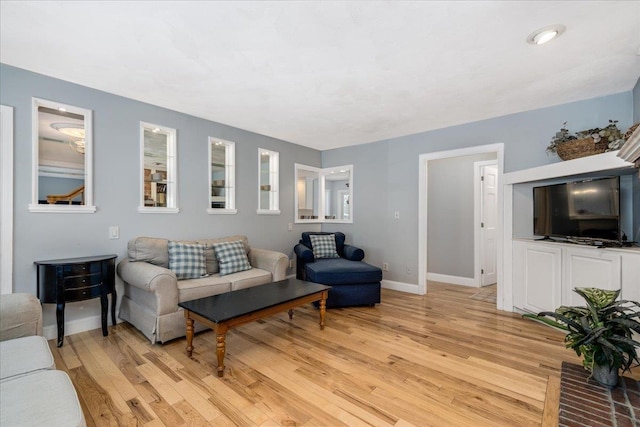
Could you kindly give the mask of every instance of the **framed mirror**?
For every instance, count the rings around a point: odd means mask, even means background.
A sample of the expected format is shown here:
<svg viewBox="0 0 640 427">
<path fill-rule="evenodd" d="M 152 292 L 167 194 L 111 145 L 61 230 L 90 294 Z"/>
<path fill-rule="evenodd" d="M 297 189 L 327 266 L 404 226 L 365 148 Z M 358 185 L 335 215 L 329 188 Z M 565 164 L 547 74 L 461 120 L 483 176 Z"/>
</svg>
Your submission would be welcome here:
<svg viewBox="0 0 640 427">
<path fill-rule="evenodd" d="M 176 130 L 158 125 L 141 122 L 140 127 L 141 188 L 140 204 L 138 211 L 142 213 L 175 213 L 179 212 L 177 205 L 177 185 Z"/>
<path fill-rule="evenodd" d="M 92 139 L 92 111 L 87 109 L 36 98 L 32 98 L 32 199 L 28 209 L 32 212 L 92 213 L 97 209 L 93 206 Z"/>
<path fill-rule="evenodd" d="M 305 165 L 295 164 L 295 176 L 296 190 L 294 200 L 296 208 L 296 222 L 321 222 L 320 213 L 320 193 L 321 195 L 320 181 L 321 169 Z"/>
<path fill-rule="evenodd" d="M 258 189 L 258 195 L 259 197 L 257 214 L 280 214 L 279 205 L 279 153 L 274 151 L 258 148 L 258 174 L 259 178 Z"/>
<path fill-rule="evenodd" d="M 235 206 L 235 143 L 216 138 L 209 137 L 209 206 L 207 210 L 208 214 L 233 214 L 237 213 Z"/>
<path fill-rule="evenodd" d="M 353 165 L 348 165 L 323 169 L 305 165 L 295 164 L 295 180 L 296 184 L 295 197 L 295 223 L 321 223 L 326 222 L 353 223 Z"/>
</svg>

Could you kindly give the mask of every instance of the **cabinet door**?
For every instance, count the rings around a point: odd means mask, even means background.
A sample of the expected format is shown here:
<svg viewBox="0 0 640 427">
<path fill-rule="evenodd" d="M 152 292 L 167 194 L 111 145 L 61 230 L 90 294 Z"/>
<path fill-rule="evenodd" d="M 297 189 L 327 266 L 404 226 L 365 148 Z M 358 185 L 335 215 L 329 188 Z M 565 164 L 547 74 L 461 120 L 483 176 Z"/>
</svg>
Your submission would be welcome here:
<svg viewBox="0 0 640 427">
<path fill-rule="evenodd" d="M 562 305 L 585 306 L 585 300 L 572 290 L 577 287 L 592 287 L 611 290 L 620 288 L 621 278 L 621 258 L 619 254 L 607 252 L 601 249 L 587 248 L 565 248 L 563 261 L 564 269 Z"/>
<path fill-rule="evenodd" d="M 631 250 L 626 253 L 621 253 L 621 276 L 622 298 L 627 300 L 640 301 L 640 251 L 631 251 Z"/>
<path fill-rule="evenodd" d="M 561 296 L 561 271 L 562 253 L 560 248 L 547 246 L 539 243 L 514 242 L 514 286 L 518 291 L 515 303 L 520 305 L 519 308 L 536 313 L 542 311 L 552 311 L 560 306 Z"/>
</svg>

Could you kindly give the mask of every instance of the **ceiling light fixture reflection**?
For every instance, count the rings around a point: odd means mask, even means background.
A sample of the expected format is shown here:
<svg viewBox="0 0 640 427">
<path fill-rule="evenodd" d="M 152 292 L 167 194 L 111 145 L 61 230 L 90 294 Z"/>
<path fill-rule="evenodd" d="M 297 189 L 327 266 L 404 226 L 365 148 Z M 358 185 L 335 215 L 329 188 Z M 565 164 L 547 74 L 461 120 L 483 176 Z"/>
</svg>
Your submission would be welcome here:
<svg viewBox="0 0 640 427">
<path fill-rule="evenodd" d="M 533 32 L 527 37 L 527 41 L 529 44 L 540 45 L 547 43 L 561 35 L 566 29 L 565 25 L 556 24 L 548 26 L 539 29 Z"/>
<path fill-rule="evenodd" d="M 71 123 L 52 123 L 50 126 L 54 129 L 60 132 L 65 135 L 72 137 L 73 139 L 69 141 L 69 145 L 72 149 L 81 154 L 85 154 L 85 130 L 83 124 Z"/>
</svg>

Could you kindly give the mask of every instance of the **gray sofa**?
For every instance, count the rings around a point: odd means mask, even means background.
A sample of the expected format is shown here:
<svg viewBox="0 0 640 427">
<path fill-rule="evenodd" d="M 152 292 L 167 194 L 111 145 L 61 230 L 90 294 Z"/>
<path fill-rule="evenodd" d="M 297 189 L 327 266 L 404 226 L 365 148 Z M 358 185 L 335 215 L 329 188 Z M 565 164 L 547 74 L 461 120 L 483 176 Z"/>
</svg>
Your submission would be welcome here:
<svg viewBox="0 0 640 427">
<path fill-rule="evenodd" d="M 74 387 L 68 375 L 64 372 L 56 369 L 54 358 L 47 341 L 42 335 L 42 312 L 40 301 L 32 294 L 17 294 L 0 295 L 0 426 L 38 427 L 43 426 L 86 426 L 84 415 Z"/>
<path fill-rule="evenodd" d="M 184 313 L 177 303 L 240 289 L 269 283 L 285 279 L 289 260 L 284 253 L 250 247 L 246 236 L 237 235 L 215 239 L 204 239 L 182 243 L 198 243 L 206 246 L 205 252 L 207 276 L 195 279 L 178 280 L 174 272 L 169 269 L 168 239 L 145 237 L 134 238 L 128 242 L 128 258 L 121 261 L 117 267 L 117 273 L 124 283 L 124 290 L 119 311 L 119 317 L 135 326 L 153 343 L 162 343 L 186 335 Z M 220 276 L 218 263 L 212 245 L 216 243 L 242 240 L 252 269 Z M 196 322 L 195 329 L 199 331 L 206 328 Z"/>
</svg>

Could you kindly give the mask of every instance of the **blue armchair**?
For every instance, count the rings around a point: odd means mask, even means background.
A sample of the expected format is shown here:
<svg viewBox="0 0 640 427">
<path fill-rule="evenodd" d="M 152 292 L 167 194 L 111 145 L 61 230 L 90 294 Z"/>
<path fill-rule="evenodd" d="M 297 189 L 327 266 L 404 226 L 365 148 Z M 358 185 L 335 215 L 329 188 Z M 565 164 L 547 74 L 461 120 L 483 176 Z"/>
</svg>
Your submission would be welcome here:
<svg viewBox="0 0 640 427">
<path fill-rule="evenodd" d="M 372 306 L 380 302 L 380 294 L 382 275 L 381 269 L 366 263 L 362 261 L 365 255 L 363 250 L 354 246 L 345 244 L 345 235 L 340 232 L 331 233 L 323 232 L 303 232 L 301 241 L 294 248 L 297 259 L 296 275 L 298 279 L 332 286 L 327 302 L 327 307 L 338 307 L 364 305 Z M 335 240 L 335 252 L 332 256 L 330 249 L 326 254 L 321 252 L 321 245 L 317 236 L 334 236 L 327 242 L 331 243 Z M 326 237 L 322 238 L 326 243 Z"/>
</svg>

